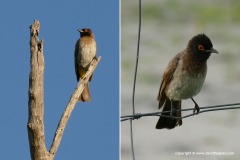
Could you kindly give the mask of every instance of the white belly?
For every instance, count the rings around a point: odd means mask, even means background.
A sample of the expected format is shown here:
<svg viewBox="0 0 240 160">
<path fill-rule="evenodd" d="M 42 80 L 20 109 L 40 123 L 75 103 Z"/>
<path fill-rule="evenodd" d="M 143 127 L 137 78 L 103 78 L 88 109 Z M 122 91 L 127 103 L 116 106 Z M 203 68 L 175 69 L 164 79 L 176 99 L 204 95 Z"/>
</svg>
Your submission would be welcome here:
<svg viewBox="0 0 240 160">
<path fill-rule="evenodd" d="M 191 98 L 199 93 L 203 85 L 205 78 L 206 74 L 195 74 L 194 76 L 190 75 L 185 72 L 186 73 L 178 74 L 180 75 L 175 74 L 174 73 L 173 78 L 169 85 L 166 89 L 166 94 L 169 99 L 175 100 L 179 100 Z"/>
<path fill-rule="evenodd" d="M 79 48 L 80 52 L 80 54 L 78 54 L 78 64 L 80 64 L 83 68 L 87 68 L 88 66 L 96 55 L 96 43 L 94 42 L 93 46 L 92 44 L 84 43 L 86 44 L 81 44 L 81 47 Z"/>
</svg>

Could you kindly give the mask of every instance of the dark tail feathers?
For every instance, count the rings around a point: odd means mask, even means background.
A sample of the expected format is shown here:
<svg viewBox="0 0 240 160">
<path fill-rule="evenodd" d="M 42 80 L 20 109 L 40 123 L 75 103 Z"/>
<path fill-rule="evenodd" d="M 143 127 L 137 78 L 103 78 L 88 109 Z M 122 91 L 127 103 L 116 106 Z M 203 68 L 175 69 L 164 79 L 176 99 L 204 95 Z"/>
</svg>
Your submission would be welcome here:
<svg viewBox="0 0 240 160">
<path fill-rule="evenodd" d="M 160 117 L 156 125 L 156 129 L 162 129 L 166 128 L 168 129 L 172 129 L 179 125 L 180 127 L 182 124 L 182 119 L 176 119 L 165 117 L 160 116 Z M 180 110 L 181 108 L 181 101 L 172 101 L 172 104 L 174 108 L 175 112 L 173 114 L 174 117 L 181 117 L 181 111 L 177 111 L 175 110 Z M 163 111 L 171 111 L 171 103 L 169 99 L 168 100 L 167 99 L 163 105 Z M 163 113 L 160 115 L 170 116 L 170 113 Z"/>
</svg>

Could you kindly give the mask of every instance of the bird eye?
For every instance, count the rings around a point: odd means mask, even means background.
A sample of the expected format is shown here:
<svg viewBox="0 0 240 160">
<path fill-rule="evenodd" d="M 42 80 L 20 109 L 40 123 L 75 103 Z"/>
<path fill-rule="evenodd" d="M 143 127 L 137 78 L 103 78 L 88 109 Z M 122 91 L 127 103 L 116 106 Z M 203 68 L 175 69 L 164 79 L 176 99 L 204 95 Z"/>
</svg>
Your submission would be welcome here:
<svg viewBox="0 0 240 160">
<path fill-rule="evenodd" d="M 199 45 L 198 48 L 199 52 L 200 51 L 206 50 L 205 49 L 203 45 Z"/>
</svg>

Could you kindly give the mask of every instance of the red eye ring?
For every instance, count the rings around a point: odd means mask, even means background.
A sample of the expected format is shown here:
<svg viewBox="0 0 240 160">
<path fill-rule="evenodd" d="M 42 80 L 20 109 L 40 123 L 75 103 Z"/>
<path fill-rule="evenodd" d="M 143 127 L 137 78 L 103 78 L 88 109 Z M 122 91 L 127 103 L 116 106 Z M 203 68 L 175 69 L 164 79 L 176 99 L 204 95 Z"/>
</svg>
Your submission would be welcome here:
<svg viewBox="0 0 240 160">
<path fill-rule="evenodd" d="M 198 45 L 198 50 L 200 51 L 204 51 L 205 49 L 203 45 Z"/>
</svg>

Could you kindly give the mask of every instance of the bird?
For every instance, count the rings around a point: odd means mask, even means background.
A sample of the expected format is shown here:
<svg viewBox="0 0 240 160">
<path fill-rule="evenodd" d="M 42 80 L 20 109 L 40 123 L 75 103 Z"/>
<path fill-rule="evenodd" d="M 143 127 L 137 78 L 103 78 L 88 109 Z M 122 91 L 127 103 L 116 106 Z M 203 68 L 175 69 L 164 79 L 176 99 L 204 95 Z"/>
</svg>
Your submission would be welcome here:
<svg viewBox="0 0 240 160">
<path fill-rule="evenodd" d="M 158 107 L 159 109 L 163 107 L 161 115 L 156 125 L 155 129 L 172 129 L 176 127 L 182 125 L 182 118 L 173 118 L 176 117 L 181 117 L 181 101 L 187 99 L 191 98 L 191 99 L 195 105 L 193 112 L 194 114 L 198 114 L 200 109 L 193 97 L 197 95 L 200 91 L 204 83 L 207 71 L 207 61 L 212 53 L 220 54 L 217 50 L 213 48 L 213 45 L 210 39 L 203 33 L 194 36 L 188 43 L 186 48 L 181 52 L 175 55 L 175 56 L 169 63 L 167 67 L 164 72 L 161 83 L 157 98 L 159 102 Z M 168 111 L 167 113 L 164 111 Z M 170 117 L 163 117 L 168 116 Z"/>
<path fill-rule="evenodd" d="M 90 64 L 95 57 L 96 59 L 96 55 L 97 49 L 96 44 L 92 30 L 88 28 L 84 28 L 82 29 L 78 29 L 78 30 L 80 33 L 80 37 L 77 41 L 75 45 L 74 57 L 75 65 L 75 70 L 77 81 L 77 82 L 82 79 L 88 70 Z M 83 91 L 78 100 L 79 101 L 85 102 L 89 102 L 91 99 L 89 87 L 89 84 L 87 83 Z M 90 82 L 92 79 L 92 75 L 89 79 Z"/>
</svg>

